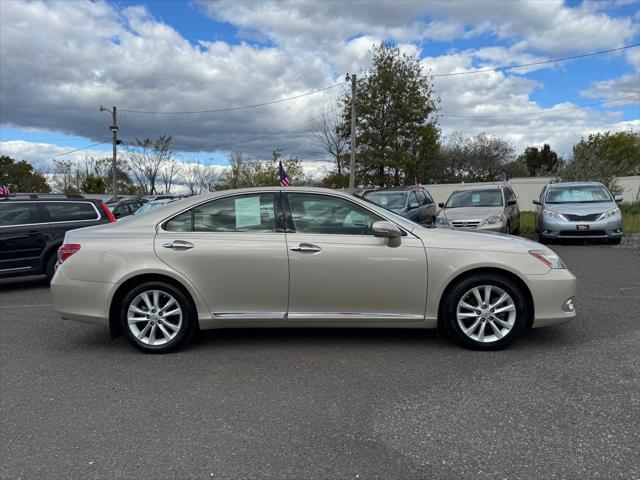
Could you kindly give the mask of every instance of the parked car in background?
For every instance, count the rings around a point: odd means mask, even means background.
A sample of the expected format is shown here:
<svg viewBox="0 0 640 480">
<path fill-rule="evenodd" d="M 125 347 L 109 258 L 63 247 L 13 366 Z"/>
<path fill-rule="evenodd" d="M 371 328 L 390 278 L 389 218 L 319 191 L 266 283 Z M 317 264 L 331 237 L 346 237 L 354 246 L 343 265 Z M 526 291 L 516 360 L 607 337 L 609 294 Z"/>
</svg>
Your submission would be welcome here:
<svg viewBox="0 0 640 480">
<path fill-rule="evenodd" d="M 134 215 L 139 215 L 155 210 L 164 206 L 179 199 L 178 197 L 167 197 L 167 198 L 156 200 L 150 201 L 141 206 L 139 209 L 134 212 Z"/>
<path fill-rule="evenodd" d="M 580 238 L 589 239 L 605 239 L 614 244 L 620 243 L 623 233 L 623 222 L 621 212 L 617 205 L 624 199 L 620 196 L 613 196 L 605 186 L 597 182 L 562 182 L 550 184 L 544 187 L 538 200 L 532 200 L 536 207 L 536 228 L 540 242 L 551 242 L 555 240 Z"/>
<path fill-rule="evenodd" d="M 517 235 L 520 230 L 519 208 L 516 196 L 511 187 L 507 185 L 485 185 L 464 187 L 454 191 L 445 203 L 438 204 L 442 209 L 438 215 L 436 222 L 438 226 L 461 228 L 470 228 Z"/>
<path fill-rule="evenodd" d="M 0 198 L 0 278 L 28 275 L 46 274 L 49 278 L 53 276 L 58 250 L 62 243 L 66 232 L 73 229 L 115 222 L 115 218 L 103 202 L 99 200 L 85 198 L 80 195 L 30 194 L 19 195 Z"/>
<path fill-rule="evenodd" d="M 155 200 L 172 199 L 177 197 L 175 195 L 167 194 L 158 194 L 154 195 L 145 195 L 140 198 L 145 202 L 145 203 L 148 202 L 157 201 Z"/>
<path fill-rule="evenodd" d="M 121 200 L 117 203 L 107 204 L 107 206 L 111 211 L 116 219 L 122 218 L 133 214 L 141 207 L 145 204 L 144 200 L 140 197 L 134 198 L 129 198 Z"/>
<path fill-rule="evenodd" d="M 167 352 L 178 348 L 198 329 L 241 327 L 351 327 L 443 328 L 466 347 L 485 350 L 505 347 L 527 328 L 562 324 L 574 318 L 575 279 L 555 253 L 535 242 L 518 237 L 482 234 L 474 231 L 426 228 L 359 197 L 331 190 L 302 187 L 269 187 L 215 192 L 170 203 L 164 207 L 114 224 L 68 232 L 61 251 L 66 251 L 51 283 L 54 308 L 65 319 L 91 322 L 110 328 L 113 337 L 122 334 L 136 347 L 147 352 Z"/>
<path fill-rule="evenodd" d="M 424 187 L 409 186 L 401 187 L 383 188 L 365 191 L 361 194 L 362 198 L 422 225 L 430 225 L 435 223 L 437 211 L 435 203 L 431 195 Z"/>
</svg>

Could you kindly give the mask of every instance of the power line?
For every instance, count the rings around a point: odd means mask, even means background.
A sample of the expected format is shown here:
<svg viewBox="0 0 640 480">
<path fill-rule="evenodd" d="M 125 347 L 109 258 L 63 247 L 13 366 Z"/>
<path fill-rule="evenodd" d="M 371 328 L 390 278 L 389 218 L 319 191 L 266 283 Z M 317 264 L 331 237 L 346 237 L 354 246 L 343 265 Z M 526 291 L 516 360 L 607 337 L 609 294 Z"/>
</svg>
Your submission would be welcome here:
<svg viewBox="0 0 640 480">
<path fill-rule="evenodd" d="M 124 112 L 136 114 L 167 115 L 177 115 L 200 114 L 226 112 L 257 108 L 281 103 L 305 97 L 340 86 L 345 85 L 349 82 L 340 82 L 329 86 L 293 96 L 265 102 L 247 105 L 226 107 L 203 110 L 189 111 L 164 111 L 120 109 L 120 112 Z M 461 72 L 453 72 L 429 75 L 423 75 L 423 77 L 444 77 L 475 74 L 506 70 L 539 65 L 566 61 L 615 52 L 624 50 L 640 46 L 640 42 L 612 49 L 598 51 L 566 57 L 534 62 L 484 69 Z M 362 82 L 366 77 L 357 80 Z"/>
<path fill-rule="evenodd" d="M 58 157 L 66 155 L 80 151 L 88 149 L 92 147 L 106 143 L 109 140 L 105 140 L 87 146 L 72 150 L 55 155 L 50 158 L 54 159 Z"/>
<path fill-rule="evenodd" d="M 553 110 L 553 109 L 541 111 L 536 111 L 506 114 L 480 115 L 467 115 L 445 114 L 440 114 L 439 117 L 460 118 L 489 118 L 512 117 L 535 115 L 542 115 L 585 108 L 609 103 L 613 103 L 633 98 L 640 97 L 640 94 L 623 97 L 582 105 Z"/>
<path fill-rule="evenodd" d="M 304 122 L 299 123 L 278 131 L 272 132 L 268 134 L 250 138 L 244 140 L 211 146 L 187 147 L 183 148 L 179 147 L 172 148 L 177 151 L 207 151 L 215 150 L 237 145 L 249 143 L 256 141 L 270 138 L 277 135 L 291 131 L 317 120 L 331 113 L 335 112 L 338 108 L 336 107 L 323 113 Z"/>
<path fill-rule="evenodd" d="M 492 68 L 478 70 L 474 70 L 462 72 L 456 72 L 428 75 L 423 75 L 423 77 L 443 77 L 465 75 L 499 71 L 546 64 L 566 61 L 604 54 L 620 51 L 640 46 L 640 43 L 637 43 L 617 48 L 599 51 L 583 54 L 566 57 L 534 62 L 512 65 L 503 66 Z"/>
<path fill-rule="evenodd" d="M 153 111 L 146 111 L 122 109 L 119 111 L 124 112 L 142 114 L 171 115 L 199 114 L 210 113 L 226 112 L 245 109 L 249 109 L 276 104 L 297 99 L 334 88 L 345 84 L 346 82 L 339 83 L 298 95 L 281 99 L 266 102 L 250 105 L 230 107 L 196 111 L 175 111 L 171 112 Z"/>
</svg>

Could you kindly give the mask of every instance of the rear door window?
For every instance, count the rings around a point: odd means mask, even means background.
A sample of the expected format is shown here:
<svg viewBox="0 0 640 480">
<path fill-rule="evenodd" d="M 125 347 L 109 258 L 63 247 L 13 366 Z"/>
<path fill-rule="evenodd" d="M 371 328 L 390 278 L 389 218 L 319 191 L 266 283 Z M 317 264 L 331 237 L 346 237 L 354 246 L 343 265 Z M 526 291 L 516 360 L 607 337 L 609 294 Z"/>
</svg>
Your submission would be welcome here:
<svg viewBox="0 0 640 480">
<path fill-rule="evenodd" d="M 49 217 L 49 222 L 88 221 L 100 219 L 100 215 L 94 206 L 91 202 L 64 202 L 43 202 L 43 205 Z"/>
<path fill-rule="evenodd" d="M 36 202 L 10 202 L 0 202 L 0 227 L 5 226 L 10 226 L 25 225 L 45 222 L 39 213 Z"/>
</svg>

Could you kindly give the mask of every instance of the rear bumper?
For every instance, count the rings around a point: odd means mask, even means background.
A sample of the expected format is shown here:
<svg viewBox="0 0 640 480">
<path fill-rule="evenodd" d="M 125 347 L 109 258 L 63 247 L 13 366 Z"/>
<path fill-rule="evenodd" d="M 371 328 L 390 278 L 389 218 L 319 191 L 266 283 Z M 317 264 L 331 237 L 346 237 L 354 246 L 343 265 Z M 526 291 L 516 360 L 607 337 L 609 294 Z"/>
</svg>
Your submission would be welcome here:
<svg viewBox="0 0 640 480">
<path fill-rule="evenodd" d="M 73 280 L 66 276 L 64 268 L 58 268 L 51 282 L 51 292 L 55 311 L 64 319 L 96 324 L 109 327 L 109 309 L 110 301 L 117 285 L 112 283 L 81 281 Z"/>
<path fill-rule="evenodd" d="M 576 296 L 576 279 L 569 270 L 563 269 L 552 269 L 547 274 L 541 275 L 528 275 L 525 279 L 531 291 L 534 303 L 535 316 L 532 327 L 536 328 L 563 324 L 572 320 L 576 315 L 575 309 L 569 310 L 566 307 L 566 302 Z"/>
</svg>

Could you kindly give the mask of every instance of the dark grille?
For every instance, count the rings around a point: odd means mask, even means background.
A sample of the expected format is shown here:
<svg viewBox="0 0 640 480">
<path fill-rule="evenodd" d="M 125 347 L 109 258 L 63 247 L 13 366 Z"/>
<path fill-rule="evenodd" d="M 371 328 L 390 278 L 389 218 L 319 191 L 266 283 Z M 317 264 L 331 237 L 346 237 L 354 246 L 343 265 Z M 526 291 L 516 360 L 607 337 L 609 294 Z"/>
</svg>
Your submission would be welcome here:
<svg viewBox="0 0 640 480">
<path fill-rule="evenodd" d="M 597 220 L 600 217 L 601 213 L 598 213 L 594 214 L 581 215 L 569 214 L 563 214 L 569 221 L 573 221 L 577 222 L 584 221 L 588 222 Z"/>
<path fill-rule="evenodd" d="M 585 237 L 606 236 L 606 232 L 602 230 L 589 230 L 585 231 L 573 230 L 566 230 L 560 232 L 560 236 L 567 237 Z"/>
</svg>

